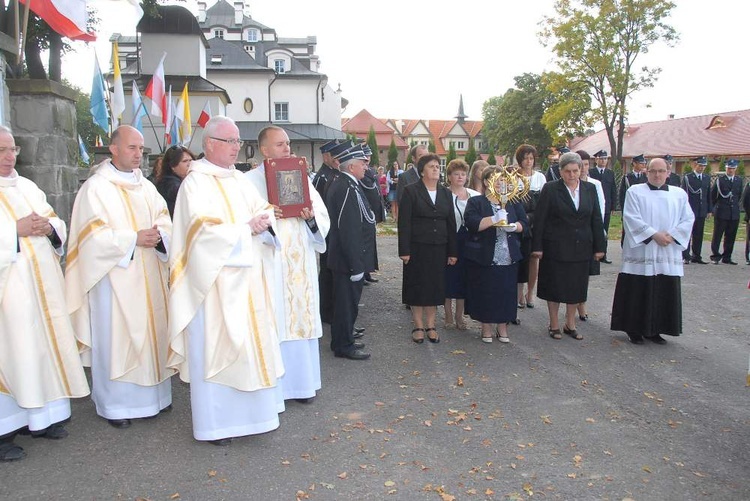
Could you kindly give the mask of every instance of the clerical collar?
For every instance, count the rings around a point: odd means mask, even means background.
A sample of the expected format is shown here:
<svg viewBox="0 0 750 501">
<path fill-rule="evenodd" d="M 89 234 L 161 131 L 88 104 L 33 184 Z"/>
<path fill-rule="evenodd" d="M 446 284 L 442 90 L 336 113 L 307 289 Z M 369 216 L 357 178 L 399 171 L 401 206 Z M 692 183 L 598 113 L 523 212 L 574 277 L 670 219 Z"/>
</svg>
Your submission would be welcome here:
<svg viewBox="0 0 750 501">
<path fill-rule="evenodd" d="M 649 182 L 646 183 L 651 191 L 669 191 L 669 185 L 665 184 L 660 187 L 657 187 L 653 185 Z"/>
</svg>

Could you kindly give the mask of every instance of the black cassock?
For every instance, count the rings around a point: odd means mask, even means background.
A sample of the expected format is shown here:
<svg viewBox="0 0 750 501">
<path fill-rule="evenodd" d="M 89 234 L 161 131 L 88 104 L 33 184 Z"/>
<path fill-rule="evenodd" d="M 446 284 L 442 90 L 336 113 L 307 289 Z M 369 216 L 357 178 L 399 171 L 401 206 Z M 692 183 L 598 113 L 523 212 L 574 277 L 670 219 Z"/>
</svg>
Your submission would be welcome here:
<svg viewBox="0 0 750 501">
<path fill-rule="evenodd" d="M 363 285 L 363 277 L 353 283 L 350 278 L 373 270 L 375 265 L 375 217 L 359 184 L 352 176 L 342 173 L 331 183 L 326 195 L 326 203 L 331 221 L 327 260 L 327 266 L 333 273 L 333 316 L 331 324 L 331 349 L 337 354 L 341 355 L 353 352 L 353 332 Z"/>
</svg>

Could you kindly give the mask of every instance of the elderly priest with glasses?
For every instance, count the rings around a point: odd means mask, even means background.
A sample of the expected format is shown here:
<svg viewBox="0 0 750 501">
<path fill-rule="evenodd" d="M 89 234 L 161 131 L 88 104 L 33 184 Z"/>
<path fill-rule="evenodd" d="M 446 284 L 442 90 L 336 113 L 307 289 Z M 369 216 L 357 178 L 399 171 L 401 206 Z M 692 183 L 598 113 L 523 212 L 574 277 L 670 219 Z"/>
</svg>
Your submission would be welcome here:
<svg viewBox="0 0 750 501">
<path fill-rule="evenodd" d="M 648 166 L 646 183 L 631 186 L 627 192 L 623 212 L 624 236 L 622 254 L 622 268 L 617 279 L 612 309 L 611 330 L 626 332 L 633 344 L 644 344 L 644 337 L 657 344 L 665 344 L 666 340 L 660 335 L 680 336 L 682 329 L 681 278 L 683 274 L 682 253 L 687 247 L 695 217 L 689 205 L 687 195 L 684 190 L 667 184 L 669 172 L 664 158 L 653 158 Z"/>
</svg>

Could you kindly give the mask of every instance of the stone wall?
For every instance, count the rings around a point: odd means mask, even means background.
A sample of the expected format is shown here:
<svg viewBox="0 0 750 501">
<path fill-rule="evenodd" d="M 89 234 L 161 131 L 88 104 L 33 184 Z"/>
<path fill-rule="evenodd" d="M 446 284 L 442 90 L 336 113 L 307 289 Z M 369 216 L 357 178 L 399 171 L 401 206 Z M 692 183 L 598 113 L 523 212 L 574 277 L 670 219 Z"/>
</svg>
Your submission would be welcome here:
<svg viewBox="0 0 750 501">
<path fill-rule="evenodd" d="M 17 160 L 16 168 L 19 174 L 32 180 L 46 193 L 48 201 L 61 219 L 69 221 L 73 203 L 78 187 L 78 149 L 76 119 L 75 98 L 73 91 L 58 83 L 46 80 L 10 79 L 6 81 L 10 96 L 10 126 L 13 130 L 16 144 L 22 147 Z"/>
</svg>

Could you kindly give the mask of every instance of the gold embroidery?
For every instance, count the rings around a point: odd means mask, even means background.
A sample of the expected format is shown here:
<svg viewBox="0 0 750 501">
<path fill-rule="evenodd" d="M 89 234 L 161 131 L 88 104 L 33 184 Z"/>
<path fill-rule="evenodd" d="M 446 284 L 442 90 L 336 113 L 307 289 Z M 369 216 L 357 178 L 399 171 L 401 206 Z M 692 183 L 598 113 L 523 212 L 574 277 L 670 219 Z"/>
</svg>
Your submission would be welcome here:
<svg viewBox="0 0 750 501">
<path fill-rule="evenodd" d="M 184 250 L 175 260 L 170 273 L 170 286 L 173 287 L 177 281 L 184 273 L 195 238 L 200 229 L 206 224 L 222 224 L 221 220 L 217 218 L 207 217 L 199 217 L 194 220 L 190 226 L 186 236 L 186 241 L 184 246 Z"/>
<path fill-rule="evenodd" d="M 79 253 L 80 248 L 89 236 L 100 229 L 108 226 L 103 221 L 97 218 L 88 223 L 79 233 L 77 240 L 73 248 L 68 250 L 67 265 L 69 268 L 77 258 Z"/>
<path fill-rule="evenodd" d="M 224 201 L 227 212 L 231 223 L 235 223 L 235 217 L 228 198 L 223 186 L 218 178 L 214 177 L 215 182 L 216 182 Z"/>
<path fill-rule="evenodd" d="M 49 306 L 44 287 L 40 266 L 32 243 L 27 238 L 23 238 L 23 243 L 31 263 L 35 281 L 46 325 L 47 325 L 48 336 L 52 344 L 52 348 L 58 368 L 59 373 L 67 395 L 71 395 L 70 387 L 64 367 L 52 318 L 49 310 Z"/>
<path fill-rule="evenodd" d="M 262 379 L 264 387 L 270 387 L 271 383 L 269 377 L 259 331 L 258 320 L 255 314 L 254 303 L 252 297 L 252 290 L 248 295 L 248 306 L 251 322 L 251 328 L 252 330 L 251 335 L 255 345 L 257 353 L 257 358 L 259 362 L 260 375 Z"/>
</svg>

